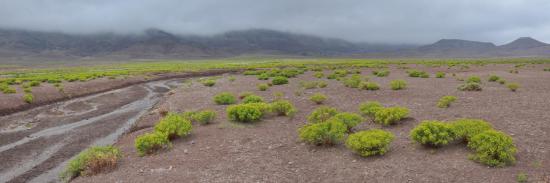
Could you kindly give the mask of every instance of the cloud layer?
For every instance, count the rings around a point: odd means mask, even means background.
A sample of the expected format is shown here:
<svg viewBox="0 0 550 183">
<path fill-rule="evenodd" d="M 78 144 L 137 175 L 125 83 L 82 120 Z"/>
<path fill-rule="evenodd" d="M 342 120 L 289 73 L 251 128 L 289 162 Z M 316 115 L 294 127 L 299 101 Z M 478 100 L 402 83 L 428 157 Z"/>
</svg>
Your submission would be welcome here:
<svg viewBox="0 0 550 183">
<path fill-rule="evenodd" d="M 530 36 L 550 43 L 550 1 L 546 0 L 388 0 L 381 1 L 353 0 L 183 0 L 15 0 L 0 0 L 0 27 L 44 31 L 57 31 L 82 34 L 101 32 L 138 33 L 149 28 L 156 28 L 179 34 L 192 34 L 209 35 L 227 31 L 254 28 L 262 28 L 340 38 L 358 42 L 395 43 L 430 43 L 442 38 L 454 38 L 494 42 L 501 44 L 522 36 Z"/>
</svg>

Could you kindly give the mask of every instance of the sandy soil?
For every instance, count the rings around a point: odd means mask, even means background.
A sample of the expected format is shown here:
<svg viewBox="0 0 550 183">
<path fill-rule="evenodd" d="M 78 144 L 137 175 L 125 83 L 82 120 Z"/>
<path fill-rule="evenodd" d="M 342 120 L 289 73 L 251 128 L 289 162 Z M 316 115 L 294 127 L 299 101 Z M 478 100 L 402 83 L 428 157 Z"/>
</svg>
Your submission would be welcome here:
<svg viewBox="0 0 550 183">
<path fill-rule="evenodd" d="M 466 70 L 415 66 L 432 74 L 438 71 L 448 72 L 447 78 L 409 78 L 403 69 L 393 68 L 389 77 L 379 78 L 370 74 L 373 69 L 364 69 L 363 73 L 382 86 L 377 92 L 346 88 L 339 81 L 322 79 L 329 83 L 327 88 L 306 90 L 299 96 L 294 93 L 300 88 L 299 81 L 316 80 L 310 72 L 290 80 L 290 84 L 272 87 L 267 91 L 257 91 L 256 84 L 264 82 L 252 76 L 236 75 L 236 81 L 232 82 L 221 78 L 214 87 L 205 87 L 197 83 L 181 87 L 173 94 L 162 100 L 153 112 L 141 118 L 134 130 L 119 140 L 116 144 L 124 154 L 118 168 L 113 171 L 89 177 L 76 178 L 75 182 L 496 182 L 515 182 L 517 173 L 527 173 L 531 181 L 550 182 L 550 93 L 550 72 L 543 72 L 540 65 L 521 67 L 519 75 L 508 72 L 514 65 L 488 65 L 484 66 L 474 66 Z M 398 105 L 408 107 L 411 111 L 410 118 L 390 127 L 383 127 L 367 121 L 355 128 L 356 131 L 377 128 L 387 129 L 396 135 L 389 153 L 383 156 L 363 158 L 352 153 L 342 144 L 331 147 L 315 147 L 300 142 L 296 130 L 305 124 L 307 115 L 318 106 L 309 101 L 307 97 L 316 92 L 322 92 L 330 97 L 325 105 L 336 107 L 342 111 L 357 112 L 360 102 L 378 101 L 388 106 Z M 422 120 L 453 120 L 458 118 L 480 118 L 492 123 L 495 128 L 511 135 L 518 149 L 516 165 L 503 168 L 491 168 L 468 160 L 469 151 L 464 144 L 453 144 L 437 149 L 426 148 L 412 142 L 408 137 L 410 130 Z M 135 137 L 151 130 L 160 117 L 155 110 L 186 111 L 212 108 L 219 115 L 212 125 L 195 125 L 191 135 L 173 142 L 173 148 L 150 156 L 138 157 L 133 145 Z M 269 100 L 274 99 L 272 92 L 283 92 L 286 98 L 294 103 L 299 111 L 293 119 L 285 117 L 270 117 L 254 124 L 247 125 L 228 122 L 225 111 L 226 106 L 215 105 L 212 101 L 213 95 L 225 91 L 236 93 L 251 91 Z M 463 92 L 456 89 L 461 82 L 452 77 L 450 73 L 456 73 L 458 78 L 477 74 L 484 79 L 482 92 Z M 496 74 L 510 82 L 520 83 L 522 87 L 516 92 L 512 92 L 502 84 L 485 82 L 490 74 Z M 439 98 L 446 95 L 455 95 L 459 99 L 447 109 L 436 108 L 436 104 Z M 405 79 L 409 84 L 407 89 L 398 91 L 389 90 L 389 82 L 395 79 Z"/>
</svg>

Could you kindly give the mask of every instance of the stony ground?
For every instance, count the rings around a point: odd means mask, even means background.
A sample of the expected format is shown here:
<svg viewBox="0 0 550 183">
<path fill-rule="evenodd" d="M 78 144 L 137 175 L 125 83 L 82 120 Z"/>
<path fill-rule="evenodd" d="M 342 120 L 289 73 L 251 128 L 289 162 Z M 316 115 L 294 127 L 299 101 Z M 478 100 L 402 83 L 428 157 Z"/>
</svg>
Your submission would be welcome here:
<svg viewBox="0 0 550 183">
<path fill-rule="evenodd" d="M 382 78 L 372 76 L 371 69 L 365 69 L 361 73 L 382 86 L 377 92 L 346 88 L 339 81 L 322 79 L 329 83 L 327 88 L 305 90 L 301 92 L 299 82 L 317 80 L 311 71 L 290 80 L 290 84 L 272 87 L 267 91 L 257 91 L 256 85 L 263 82 L 252 76 L 235 75 L 236 81 L 227 81 L 227 75 L 213 87 L 206 87 L 196 82 L 181 87 L 160 102 L 155 109 L 141 118 L 135 128 L 116 143 L 124 155 L 117 169 L 111 172 L 76 179 L 75 182 L 496 182 L 515 182 L 517 173 L 528 173 L 530 181 L 550 182 L 550 112 L 550 72 L 543 72 L 540 65 L 527 66 L 518 70 L 519 74 L 508 73 L 513 65 L 473 66 L 466 70 L 437 67 L 411 66 L 428 72 L 444 71 L 448 73 L 447 78 L 411 78 L 406 75 L 405 70 L 392 67 L 390 76 Z M 330 96 L 325 104 L 349 112 L 358 112 L 358 106 L 361 102 L 378 101 L 387 106 L 404 106 L 411 110 L 410 118 L 394 126 L 384 127 L 367 121 L 356 127 L 356 131 L 377 128 L 388 130 L 396 135 L 389 152 L 383 156 L 363 158 L 354 154 L 342 144 L 331 147 L 318 147 L 301 143 L 296 130 L 305 124 L 307 115 L 318 106 L 309 101 L 308 97 L 317 91 Z M 513 167 L 491 168 L 468 160 L 469 151 L 465 144 L 457 143 L 437 149 L 426 148 L 411 142 L 408 136 L 411 129 L 423 120 L 453 120 L 459 118 L 479 118 L 490 122 L 495 128 L 511 135 L 518 149 L 517 162 Z M 134 147 L 134 137 L 152 130 L 151 126 L 160 119 L 159 111 L 187 111 L 213 108 L 218 115 L 213 125 L 195 125 L 191 136 L 173 141 L 173 148 L 150 156 L 138 157 Z M 253 124 L 241 124 L 228 121 L 225 111 L 226 106 L 215 105 L 212 98 L 215 94 L 226 91 L 236 93 L 251 91 L 269 100 L 273 99 L 273 92 L 283 92 L 286 99 L 292 101 L 300 111 L 293 118 L 283 117 L 270 117 Z M 455 89 L 463 82 L 457 79 L 475 75 L 483 77 L 482 92 L 466 92 Z M 512 92 L 503 85 L 485 81 L 493 73 L 511 82 L 521 83 L 521 88 L 516 92 Z M 455 95 L 459 99 L 446 109 L 436 107 L 437 100 L 444 95 Z M 398 91 L 389 90 L 389 82 L 395 79 L 405 79 L 409 84 L 407 89 Z M 457 73 L 453 78 L 450 73 Z"/>
</svg>

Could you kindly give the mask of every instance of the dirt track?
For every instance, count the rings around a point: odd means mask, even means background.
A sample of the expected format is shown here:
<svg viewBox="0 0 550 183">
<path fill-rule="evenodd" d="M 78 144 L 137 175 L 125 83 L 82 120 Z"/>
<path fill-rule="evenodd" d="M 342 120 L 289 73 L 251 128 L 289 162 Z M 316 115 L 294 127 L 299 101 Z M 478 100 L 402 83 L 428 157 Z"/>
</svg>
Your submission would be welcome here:
<svg viewBox="0 0 550 183">
<path fill-rule="evenodd" d="M 171 111 L 183 111 L 205 109 L 213 109 L 219 114 L 214 124 L 203 126 L 195 125 L 192 134 L 188 137 L 174 141 L 172 149 L 150 156 L 138 157 L 133 145 L 135 137 L 151 130 L 151 126 L 159 120 L 159 115 L 155 113 L 141 118 L 136 129 L 142 129 L 126 135 L 116 143 L 124 155 L 118 168 L 112 172 L 86 177 L 77 178 L 74 182 L 496 182 L 515 182 L 516 175 L 521 172 L 527 173 L 531 181 L 550 181 L 550 115 L 548 111 L 550 107 L 550 73 L 544 72 L 538 67 L 529 66 L 521 69 L 519 74 L 507 73 L 513 65 L 490 65 L 482 67 L 473 67 L 465 71 L 455 69 L 418 67 L 432 73 L 440 70 L 462 77 L 477 75 L 483 77 L 482 92 L 463 92 L 455 89 L 461 82 L 448 75 L 445 79 L 427 78 L 411 78 L 405 75 L 405 70 L 393 68 L 389 78 L 377 78 L 370 74 L 371 69 L 365 69 L 363 73 L 381 85 L 381 91 L 367 91 L 342 87 L 342 83 L 325 79 L 329 84 L 327 88 L 307 90 L 300 97 L 294 94 L 301 80 L 316 80 L 310 72 L 290 80 L 290 84 L 273 87 L 264 92 L 256 90 L 256 84 L 264 82 L 250 76 L 237 76 L 234 83 L 222 78 L 214 87 L 205 87 L 196 83 L 192 86 L 182 87 L 159 103 L 158 108 Z M 401 105 L 411 109 L 411 117 L 394 126 L 384 127 L 366 121 L 354 130 L 381 128 L 393 132 L 396 136 L 389 153 L 378 157 L 362 158 L 352 153 L 341 144 L 333 147 L 312 147 L 299 141 L 296 130 L 306 123 L 306 116 L 316 107 L 308 98 L 314 92 L 322 92 L 330 97 L 326 104 L 344 111 L 357 112 L 359 103 L 374 100 L 389 106 Z M 470 151 L 463 144 L 454 144 L 438 149 L 425 148 L 411 142 L 408 136 L 410 130 L 422 120 L 453 120 L 458 118 L 479 118 L 490 122 L 497 129 L 512 135 L 518 148 L 517 165 L 503 168 L 490 168 L 467 159 Z M 251 90 L 271 101 L 273 92 L 283 92 L 286 98 L 294 103 L 299 110 L 295 118 L 271 117 L 251 125 L 246 125 L 228 122 L 225 112 L 225 106 L 213 105 L 212 96 L 223 91 L 238 93 Z M 502 85 L 485 81 L 490 74 L 496 74 L 511 82 L 518 82 L 523 86 L 516 92 L 512 92 Z M 460 98 L 447 109 L 436 108 L 437 99 L 445 95 L 454 95 Z M 405 79 L 410 84 L 406 90 L 396 91 L 389 90 L 389 82 L 394 79 Z"/>
</svg>

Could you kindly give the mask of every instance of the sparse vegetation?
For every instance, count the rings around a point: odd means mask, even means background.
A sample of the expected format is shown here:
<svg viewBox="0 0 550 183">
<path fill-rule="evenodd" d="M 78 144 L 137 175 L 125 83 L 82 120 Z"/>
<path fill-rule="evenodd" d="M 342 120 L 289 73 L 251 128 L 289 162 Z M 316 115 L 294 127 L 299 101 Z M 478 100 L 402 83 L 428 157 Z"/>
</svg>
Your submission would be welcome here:
<svg viewBox="0 0 550 183">
<path fill-rule="evenodd" d="M 321 93 L 316 93 L 312 95 L 309 99 L 315 103 L 317 104 L 321 104 L 326 100 L 327 100 L 328 97 L 325 95 Z"/>
<path fill-rule="evenodd" d="M 379 88 L 380 88 L 378 84 L 374 82 L 362 82 L 359 86 L 360 89 L 366 90 L 370 90 L 374 91 L 375 90 L 379 90 Z"/>
<path fill-rule="evenodd" d="M 387 107 L 389 108 L 385 108 L 378 110 L 375 114 L 374 121 L 377 123 L 384 125 L 392 125 L 401 120 L 407 117 L 409 113 L 409 109 L 402 107 Z"/>
<path fill-rule="evenodd" d="M 251 103 L 263 103 L 264 101 L 265 100 L 261 97 L 256 95 L 249 95 L 245 97 L 244 97 L 242 101 L 244 104 Z"/>
<path fill-rule="evenodd" d="M 351 131 L 351 129 L 359 124 L 364 121 L 363 117 L 360 116 L 360 115 L 353 113 L 345 112 L 341 112 L 343 113 L 339 113 L 330 118 L 328 121 L 336 121 L 344 123 L 347 127 L 348 131 Z"/>
<path fill-rule="evenodd" d="M 214 111 L 210 110 L 202 110 L 204 111 L 189 112 L 185 112 L 182 114 L 183 118 L 192 122 L 196 122 L 201 124 L 204 125 L 209 124 L 213 121 L 216 116 L 216 114 Z"/>
<path fill-rule="evenodd" d="M 320 88 L 324 88 L 327 87 L 328 84 L 327 83 L 323 81 L 319 81 L 318 83 L 318 87 Z"/>
<path fill-rule="evenodd" d="M 162 133 L 167 135 L 169 139 L 172 139 L 178 137 L 182 137 L 187 135 L 191 132 L 192 128 L 192 125 L 190 121 L 186 119 L 182 116 L 174 113 L 168 113 L 164 118 L 160 120 L 160 122 L 156 124 L 154 128 L 156 133 Z"/>
<path fill-rule="evenodd" d="M 164 133 L 154 132 L 150 133 L 148 133 L 138 136 L 135 140 L 135 146 L 137 150 L 139 156 L 143 156 L 149 154 L 151 154 L 160 149 L 162 149 L 171 147 L 171 144 L 168 138 L 168 135 Z"/>
<path fill-rule="evenodd" d="M 429 74 L 424 71 L 414 70 L 410 70 L 406 72 L 408 73 L 410 77 L 414 77 L 429 78 Z"/>
<path fill-rule="evenodd" d="M 442 72 L 438 72 L 435 74 L 436 78 L 445 78 L 446 74 L 447 73 Z"/>
<path fill-rule="evenodd" d="M 415 141 L 421 144 L 434 147 L 438 147 L 444 145 L 446 145 L 455 139 L 456 135 L 451 125 L 443 122 L 437 121 L 423 121 L 410 132 L 410 138 Z"/>
<path fill-rule="evenodd" d="M 361 156 L 366 157 L 374 155 L 383 155 L 389 151 L 389 146 L 395 137 L 391 132 L 386 131 L 378 129 L 371 130 L 363 131 L 355 133 L 349 135 L 346 141 L 346 146 L 353 151 Z"/>
<path fill-rule="evenodd" d="M 278 77 L 274 77 L 272 80 L 272 84 L 275 85 L 280 85 L 287 84 L 288 82 L 288 78 L 283 76 L 276 76 Z"/>
<path fill-rule="evenodd" d="M 452 102 L 456 101 L 457 97 L 453 96 L 444 96 L 441 98 L 440 99 L 437 104 L 437 107 L 442 108 L 448 108 Z"/>
<path fill-rule="evenodd" d="M 463 84 L 458 87 L 458 90 L 463 91 L 481 91 L 482 89 L 480 84 L 476 82 L 467 82 Z"/>
<path fill-rule="evenodd" d="M 509 83 L 506 85 L 511 91 L 515 91 L 513 92 L 518 91 L 516 90 L 520 87 L 519 84 L 515 83 Z"/>
<path fill-rule="evenodd" d="M 257 85 L 258 90 L 262 91 L 266 91 L 269 87 L 269 85 L 264 83 L 260 84 L 258 84 L 258 87 Z"/>
<path fill-rule="evenodd" d="M 299 83 L 301 84 L 301 86 L 305 89 L 312 89 L 317 88 L 319 84 L 318 83 L 317 81 L 303 81 Z"/>
<path fill-rule="evenodd" d="M 219 105 L 227 105 L 236 103 L 236 97 L 231 93 L 227 92 L 223 92 L 218 94 L 214 97 L 214 102 Z"/>
<path fill-rule="evenodd" d="M 336 109 L 331 107 L 325 106 L 321 106 L 317 108 L 308 116 L 308 122 L 313 123 L 319 123 L 328 121 L 328 120 L 340 112 Z"/>
<path fill-rule="evenodd" d="M 206 86 L 210 87 L 215 85 L 216 84 L 216 80 L 212 79 L 206 79 L 205 81 L 204 79 L 201 83 L 205 86 Z"/>
<path fill-rule="evenodd" d="M 324 73 L 319 71 L 314 73 L 314 77 L 319 78 L 320 78 L 324 77 Z"/>
<path fill-rule="evenodd" d="M 490 77 L 489 75 L 488 81 L 491 82 L 495 82 L 501 79 L 500 77 L 495 75 L 491 75 Z"/>
<path fill-rule="evenodd" d="M 373 75 L 377 76 L 378 77 L 385 77 L 389 75 L 390 73 L 390 71 L 388 70 L 380 70 L 376 71 L 373 71 Z"/>
<path fill-rule="evenodd" d="M 407 82 L 404 80 L 394 80 L 390 82 L 391 89 L 394 90 L 401 90 L 406 88 L 407 86 Z"/>
<path fill-rule="evenodd" d="M 25 93 L 23 97 L 23 98 L 25 102 L 30 104 L 31 103 L 34 101 L 34 97 L 33 94 L 29 93 Z"/>
<path fill-rule="evenodd" d="M 324 122 L 309 124 L 302 127 L 298 130 L 300 139 L 303 141 L 313 145 L 333 145 L 343 140 L 344 137 L 347 130 L 346 125 L 341 122 L 333 121 Z"/>
<path fill-rule="evenodd" d="M 481 80 L 480 77 L 476 76 L 471 76 L 465 81 L 468 83 L 476 83 L 481 84 Z"/>
<path fill-rule="evenodd" d="M 518 175 L 517 173 L 516 180 L 517 182 L 520 183 L 527 183 L 528 181 L 528 175 L 525 173 L 519 173 Z"/>
<path fill-rule="evenodd" d="M 474 150 L 475 154 L 471 155 L 470 158 L 475 161 L 491 166 L 495 166 L 499 167 L 514 164 L 516 159 L 515 160 L 515 155 L 517 150 L 515 146 L 511 137 L 502 132 L 497 131 L 493 130 L 487 130 L 483 132 L 472 137 L 468 143 L 468 147 Z"/>
<path fill-rule="evenodd" d="M 122 155 L 119 149 L 112 146 L 95 146 L 85 150 L 77 155 L 74 159 L 70 160 L 67 166 L 64 171 L 60 175 L 61 179 L 68 182 L 72 179 L 81 175 L 83 176 L 87 176 L 114 169 L 117 166 L 118 160 Z"/>
</svg>

